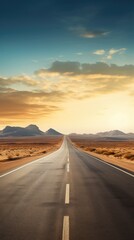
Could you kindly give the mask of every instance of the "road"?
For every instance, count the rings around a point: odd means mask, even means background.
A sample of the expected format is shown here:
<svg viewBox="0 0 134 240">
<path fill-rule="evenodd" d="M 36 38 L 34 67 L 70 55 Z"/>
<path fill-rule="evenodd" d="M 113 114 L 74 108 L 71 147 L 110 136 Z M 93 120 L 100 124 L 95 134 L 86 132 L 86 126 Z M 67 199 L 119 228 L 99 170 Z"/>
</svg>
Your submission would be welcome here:
<svg viewBox="0 0 134 240">
<path fill-rule="evenodd" d="M 0 176 L 0 240 L 91 240 L 130 240 L 134 238 L 134 176 L 117 168 L 106 164 L 91 156 L 75 148 L 67 138 L 64 138 L 64 142 L 59 150 L 49 155 L 15 170 Z"/>
</svg>

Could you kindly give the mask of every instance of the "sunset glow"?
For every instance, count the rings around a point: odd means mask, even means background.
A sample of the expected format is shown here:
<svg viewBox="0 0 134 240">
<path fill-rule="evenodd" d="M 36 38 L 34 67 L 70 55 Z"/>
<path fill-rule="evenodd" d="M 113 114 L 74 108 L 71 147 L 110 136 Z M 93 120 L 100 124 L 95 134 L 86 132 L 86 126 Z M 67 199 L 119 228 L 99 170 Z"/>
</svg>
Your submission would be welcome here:
<svg viewBox="0 0 134 240">
<path fill-rule="evenodd" d="M 0 111 L 1 118 L 0 125 L 1 130 L 6 125 L 13 125 L 25 126 L 31 123 L 36 124 L 43 130 L 53 127 L 64 133 L 77 132 L 81 133 L 86 132 L 93 132 L 117 129 L 127 132 L 134 131 L 133 123 L 134 119 L 133 108 L 134 110 L 134 57 L 133 38 L 134 32 L 131 26 L 133 26 L 132 9 L 126 2 L 119 1 L 115 5 L 113 1 L 108 2 L 104 1 L 75 1 L 71 2 L 61 1 L 26 1 L 18 2 L 14 0 L 7 4 L 3 2 L 0 11 L 0 24 L 2 35 L 0 42 Z"/>
</svg>

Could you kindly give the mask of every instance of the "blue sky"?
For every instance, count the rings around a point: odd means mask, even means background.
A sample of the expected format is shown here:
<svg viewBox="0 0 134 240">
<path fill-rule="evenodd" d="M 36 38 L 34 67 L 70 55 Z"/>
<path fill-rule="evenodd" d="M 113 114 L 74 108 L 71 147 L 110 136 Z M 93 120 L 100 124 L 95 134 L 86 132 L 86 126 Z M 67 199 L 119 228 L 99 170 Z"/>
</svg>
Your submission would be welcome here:
<svg viewBox="0 0 134 240">
<path fill-rule="evenodd" d="M 107 60 L 108 64 L 113 62 L 121 65 L 126 64 L 133 64 L 134 62 L 133 56 L 134 52 L 133 48 L 134 30 L 133 31 L 134 19 L 133 15 L 134 7 L 134 3 L 127 1 L 101 1 L 97 0 L 93 1 L 53 1 L 55 0 L 45 1 L 41 0 L 23 1 L 10 0 L 1 2 L 0 15 L 0 27 L 1 31 L 0 46 L 0 70 L 1 74 L 10 75 L 14 74 L 31 73 L 36 69 L 47 66 L 56 59 L 67 61 L 93 62 L 100 61 L 107 61 L 101 57 L 103 56 L 91 54 L 98 49 L 103 49 L 107 51 L 112 48 L 117 49 L 126 48 L 122 57 L 116 55 L 111 59 Z M 97 34 L 91 38 L 84 37 L 84 33 L 87 33 L 90 32 Z"/>
<path fill-rule="evenodd" d="M 134 27 L 134 2 L 120 0 L 116 1 L 96 0 L 64 0 L 7 0 L 1 1 L 0 12 L 0 30 L 1 34 L 0 41 L 0 105 L 1 119 L 0 126 L 11 125 L 20 125 L 24 126 L 33 123 L 38 125 L 45 130 L 50 127 L 54 127 L 58 130 L 66 133 L 71 132 L 94 132 L 106 130 L 119 129 L 127 132 L 134 131 L 133 125 L 134 119 L 133 111 L 134 107 Z"/>
</svg>

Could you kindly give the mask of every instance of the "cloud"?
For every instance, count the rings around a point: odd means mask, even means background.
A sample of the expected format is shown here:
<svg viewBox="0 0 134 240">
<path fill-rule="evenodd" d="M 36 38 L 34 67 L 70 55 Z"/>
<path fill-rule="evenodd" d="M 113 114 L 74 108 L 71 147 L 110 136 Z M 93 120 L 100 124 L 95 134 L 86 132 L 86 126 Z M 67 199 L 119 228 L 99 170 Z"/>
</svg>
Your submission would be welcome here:
<svg viewBox="0 0 134 240">
<path fill-rule="evenodd" d="M 114 55 L 112 54 L 120 53 L 120 54 L 124 52 L 126 49 L 126 48 L 115 49 L 113 48 L 109 50 L 109 54 Z"/>
<path fill-rule="evenodd" d="M 86 27 L 80 26 L 76 26 L 78 27 L 71 27 L 70 30 L 76 34 L 83 38 L 90 38 L 103 37 L 109 34 L 110 32 L 102 30 L 91 30 L 84 28 Z"/>
<path fill-rule="evenodd" d="M 93 52 L 93 54 L 100 55 L 104 55 L 105 54 L 105 50 L 103 49 L 99 49 L 101 50 L 97 50 Z"/>
<path fill-rule="evenodd" d="M 8 87 L 15 84 L 22 84 L 30 87 L 33 86 L 37 86 L 37 81 L 33 78 L 27 75 L 21 75 L 17 76 L 13 76 L 6 78 L 4 77 L 0 77 L 0 86 L 3 86 Z"/>
<path fill-rule="evenodd" d="M 121 54 L 120 55 L 124 53 L 127 49 L 125 48 L 115 49 L 113 48 L 109 50 L 107 54 L 107 58 L 106 56 L 107 59 L 112 59 L 113 55 L 117 54 Z"/>
<path fill-rule="evenodd" d="M 86 38 L 93 38 L 105 36 L 109 34 L 109 32 L 101 31 L 97 30 L 99 31 L 85 31 L 85 33 L 80 34 L 81 37 Z"/>
<path fill-rule="evenodd" d="M 120 66 L 113 64 L 109 65 L 105 63 L 98 62 L 93 64 L 88 63 L 70 62 L 72 61 L 63 62 L 57 61 L 52 64 L 50 68 L 46 69 L 40 69 L 35 72 L 33 76 L 18 76 L 20 77 L 13 76 L 9 78 L 0 77 L 0 105 L 1 119 L 10 118 L 11 121 L 17 119 L 22 119 L 25 115 L 25 119 L 35 119 L 47 116 L 58 111 L 62 111 L 63 104 L 74 99 L 78 99 L 79 100 L 89 98 L 95 98 L 96 96 L 118 92 L 125 92 L 132 95 L 132 90 L 134 87 L 134 65 L 128 65 Z M 24 82 L 20 89 L 16 89 L 14 85 L 20 82 Z"/>
<path fill-rule="evenodd" d="M 118 66 L 114 64 L 109 65 L 105 63 L 100 63 L 100 62 L 93 64 L 86 63 L 81 65 L 79 62 L 54 62 L 49 69 L 41 69 L 36 72 L 37 76 L 41 74 L 45 81 L 44 86 L 41 87 L 44 89 L 48 89 L 52 92 L 56 90 L 64 94 L 64 100 L 71 99 L 78 99 L 95 97 L 95 96 L 103 94 L 108 94 L 110 93 L 124 91 L 129 93 L 131 88 L 133 88 L 134 84 L 134 66 L 130 65 Z M 54 81 L 53 75 L 56 74 L 57 76 Z"/>
<path fill-rule="evenodd" d="M 108 64 L 102 62 L 92 63 L 93 64 L 87 63 L 82 63 L 82 64 L 78 62 L 68 61 L 66 62 L 57 61 L 53 62 L 51 67 L 47 69 L 41 69 L 35 72 L 35 75 L 38 76 L 49 77 L 50 75 L 56 77 L 60 76 L 64 74 L 64 76 L 72 75 L 80 75 L 84 74 L 85 75 L 98 74 L 109 75 L 134 76 L 134 65 L 129 65 L 119 66 L 115 64 L 108 65 Z"/>
<path fill-rule="evenodd" d="M 23 75 L 21 76 L 13 76 L 8 78 L 2 77 L 0 77 L 0 107 L 1 119 L 5 119 L 6 117 L 10 118 L 10 121 L 17 119 L 20 119 L 25 117 L 25 119 L 36 119 L 40 117 L 41 116 L 47 116 L 56 111 L 58 111 L 61 109 L 58 105 L 58 103 L 62 101 L 60 100 L 65 98 L 63 93 L 56 90 L 52 91 L 48 91 L 42 90 L 42 84 L 39 80 L 34 78 L 34 77 Z M 20 85 L 21 82 L 21 87 Z"/>
<path fill-rule="evenodd" d="M 41 92 L 37 93 L 21 91 L 15 91 L 9 92 L 11 91 L 2 93 L 1 91 L 0 98 L 0 102 L 3 104 L 0 104 L 1 119 L 7 118 L 7 117 L 11 119 L 9 120 L 24 118 L 25 115 L 25 119 L 36 119 L 40 117 L 41 116 L 46 116 L 56 111 L 59 111 L 60 108 L 51 102 L 45 100 L 52 97 L 51 94 L 45 94 Z M 57 93 L 53 93 L 53 97 L 55 99 L 54 95 Z"/>
<path fill-rule="evenodd" d="M 112 60 L 113 55 L 117 54 L 122 55 L 120 54 L 126 53 L 124 52 L 128 49 L 124 48 L 117 49 L 112 48 L 108 50 L 101 49 L 94 51 L 93 54 L 98 55 L 105 55 L 105 58 L 110 60 L 111 58 Z"/>
<path fill-rule="evenodd" d="M 69 73 L 80 72 L 80 63 L 78 62 L 74 62 L 70 61 L 66 62 L 60 61 L 57 61 L 53 62 L 51 67 L 49 68 L 51 69 L 41 69 L 35 72 L 36 75 L 41 76 L 43 74 L 45 74 L 47 77 L 46 73 L 47 73 L 51 74 L 50 73 L 54 76 L 56 76 L 60 74 L 61 73 Z"/>
</svg>

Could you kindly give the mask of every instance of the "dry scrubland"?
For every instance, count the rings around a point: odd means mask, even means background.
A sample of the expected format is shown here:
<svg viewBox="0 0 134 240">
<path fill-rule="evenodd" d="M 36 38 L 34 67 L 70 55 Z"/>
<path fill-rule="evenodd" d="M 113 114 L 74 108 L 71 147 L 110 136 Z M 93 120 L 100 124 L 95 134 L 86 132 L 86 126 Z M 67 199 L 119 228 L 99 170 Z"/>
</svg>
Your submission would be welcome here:
<svg viewBox="0 0 134 240">
<path fill-rule="evenodd" d="M 95 156 L 99 157 L 103 160 L 107 161 L 120 166 L 129 170 L 134 171 L 134 141 L 103 141 L 87 139 L 81 138 L 82 139 L 74 138 L 72 137 L 71 139 L 74 144 L 78 147 L 85 151 L 86 151 Z"/>
<path fill-rule="evenodd" d="M 0 139 L 0 172 L 16 167 L 28 162 L 53 151 L 57 149 L 61 146 L 62 141 L 62 137 L 36 137 L 32 138 L 20 138 L 4 139 Z"/>
</svg>

